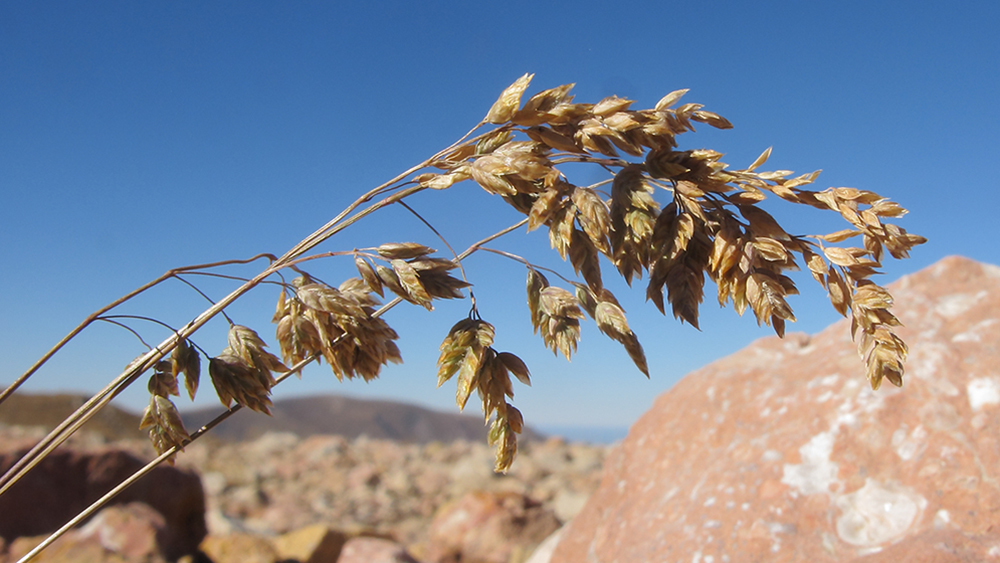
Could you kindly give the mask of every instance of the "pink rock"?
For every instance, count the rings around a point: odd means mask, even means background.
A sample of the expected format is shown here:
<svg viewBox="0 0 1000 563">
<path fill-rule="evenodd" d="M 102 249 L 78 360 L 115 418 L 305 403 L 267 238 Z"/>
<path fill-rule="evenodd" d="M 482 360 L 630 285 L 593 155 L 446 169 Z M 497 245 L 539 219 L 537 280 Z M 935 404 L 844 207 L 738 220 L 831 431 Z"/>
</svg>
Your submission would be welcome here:
<svg viewBox="0 0 1000 563">
<path fill-rule="evenodd" d="M 560 523 L 553 513 L 525 495 L 508 492 L 480 492 L 468 493 L 458 500 L 442 507 L 436 514 L 428 532 L 427 548 L 422 558 L 435 563 L 503 563 L 525 561 L 539 544 L 554 531 L 559 528 Z"/>
<path fill-rule="evenodd" d="M 601 487 L 564 532 L 551 563 L 588 561 L 645 562 L 649 561 L 780 562 L 980 561 L 1000 554 L 1000 530 L 995 523 L 1000 506 L 1000 289 L 1000 268 L 953 256 L 891 285 L 896 313 L 907 327 L 898 331 L 911 348 L 903 390 L 887 384 L 874 393 L 868 386 L 846 321 L 839 322 L 814 337 L 790 335 L 783 341 L 769 337 L 689 375 L 657 400 L 606 463 Z"/>
<path fill-rule="evenodd" d="M 10 542 L 16 537 L 47 534 L 57 529 L 146 463 L 126 452 L 112 449 L 90 452 L 61 449 L 51 454 L 0 497 L 0 535 Z M 195 473 L 168 466 L 159 466 L 112 500 L 112 504 L 141 502 L 153 508 L 164 518 L 165 524 L 160 537 L 166 556 L 171 559 L 195 552 L 206 531 L 204 515 L 205 501 L 200 479 Z M 0 453 L 0 475 L 14 464 L 25 452 Z"/>
<path fill-rule="evenodd" d="M 402 545 L 387 539 L 367 537 L 355 537 L 346 542 L 336 563 L 420 563 L 411 556 Z"/>
</svg>

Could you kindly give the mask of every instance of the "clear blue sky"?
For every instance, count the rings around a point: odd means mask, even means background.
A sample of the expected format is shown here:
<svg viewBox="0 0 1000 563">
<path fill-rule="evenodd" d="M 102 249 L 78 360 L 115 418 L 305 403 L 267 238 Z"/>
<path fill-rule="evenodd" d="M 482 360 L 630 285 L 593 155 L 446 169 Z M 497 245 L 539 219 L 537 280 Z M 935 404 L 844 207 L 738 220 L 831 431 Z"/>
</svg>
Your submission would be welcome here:
<svg viewBox="0 0 1000 563">
<path fill-rule="evenodd" d="M 735 130 L 719 132 L 706 127 L 680 138 L 685 148 L 714 147 L 733 167 L 744 167 L 769 145 L 775 149 L 767 166 L 804 172 L 824 168 L 817 187 L 850 186 L 875 190 L 912 210 L 901 225 L 932 240 L 905 262 L 887 264 L 886 282 L 954 253 L 1000 264 L 995 238 L 1000 188 L 992 171 L 1000 146 L 1000 42 L 996 35 L 1000 4 L 993 2 L 936 3 L 836 2 L 479 2 L 263 3 L 7 2 L 0 4 L 0 311 L 0 385 L 10 382 L 88 313 L 172 267 L 270 252 L 280 254 L 362 193 L 444 147 L 481 119 L 501 90 L 524 72 L 537 73 L 531 91 L 574 81 L 579 102 L 617 94 L 648 108 L 670 90 L 690 88 L 685 101 L 697 101 L 733 121 Z M 644 289 L 614 285 L 647 352 L 653 376 L 648 380 L 632 367 L 624 352 L 586 323 L 580 353 L 571 364 L 550 355 L 531 331 L 523 296 L 524 269 L 488 254 L 467 262 L 483 316 L 497 326 L 497 348 L 521 354 L 532 369 L 534 386 L 517 388 L 514 402 L 532 424 L 628 425 L 684 374 L 769 332 L 706 299 L 701 333 L 659 314 L 643 301 Z M 324 365 L 276 389 L 278 397 L 326 392 L 408 400 L 439 408 L 453 408 L 453 385 L 434 389 L 436 348 L 451 325 L 467 313 L 468 303 L 453 303 L 431 313 L 410 307 L 387 315 L 401 335 L 405 365 L 388 369 L 379 382 L 338 384 Z M 26 389 L 96 391 L 144 349 L 123 330 L 101 325 L 89 331 L 33 379 Z M 412 201 L 458 249 L 517 220 L 513 211 L 469 182 L 445 192 L 422 193 Z M 441 248 L 427 229 L 401 210 L 389 210 L 349 230 L 323 248 L 333 250 L 415 239 Z M 175 282 L 126 308 L 182 325 L 206 305 L 196 294 Z M 788 329 L 815 333 L 837 318 L 820 287 L 800 277 L 802 294 L 792 301 L 801 321 Z M 273 342 L 273 288 L 264 288 L 230 312 Z M 540 233 L 512 235 L 497 245 L 568 272 Z M 779 205 L 769 208 L 801 234 L 840 229 L 838 219 Z M 222 320 L 211 323 L 197 341 L 215 353 L 225 345 Z M 319 267 L 321 277 L 338 280 L 354 273 L 348 258 Z M 123 404 L 140 409 L 146 399 L 143 384 L 125 394 Z M 134 324 L 153 343 L 167 335 L 153 325 Z M 204 291 L 221 298 L 227 287 L 205 280 Z M 206 377 L 198 405 L 216 401 Z"/>
</svg>

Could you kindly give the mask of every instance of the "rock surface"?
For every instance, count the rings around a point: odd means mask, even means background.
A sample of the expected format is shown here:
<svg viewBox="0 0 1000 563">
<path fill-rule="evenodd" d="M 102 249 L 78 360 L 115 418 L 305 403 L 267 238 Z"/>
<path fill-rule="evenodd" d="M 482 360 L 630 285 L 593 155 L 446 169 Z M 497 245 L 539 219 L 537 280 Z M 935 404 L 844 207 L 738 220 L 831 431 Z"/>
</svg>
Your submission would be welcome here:
<svg viewBox="0 0 1000 563">
<path fill-rule="evenodd" d="M 140 459 L 123 450 L 103 448 L 96 451 L 56 450 L 0 497 L 0 535 L 8 541 L 24 536 L 35 536 L 53 532 L 145 464 Z M 112 500 L 111 504 L 145 503 L 164 518 L 163 530 L 159 533 L 159 541 L 167 558 L 172 559 L 195 552 L 206 531 L 204 515 L 205 499 L 199 477 L 196 473 L 160 465 Z M 0 453 L 0 475 L 24 455 L 26 450 Z"/>
<path fill-rule="evenodd" d="M 903 390 L 886 385 L 874 393 L 868 386 L 845 320 L 814 336 L 790 335 L 783 341 L 769 337 L 693 373 L 660 398 L 633 427 L 627 439 L 608 459 L 600 488 L 566 530 L 551 559 L 552 563 L 676 561 L 710 563 L 817 561 L 920 562 L 983 561 L 1000 557 L 1000 528 L 996 524 L 1000 496 L 1000 268 L 953 256 L 891 285 L 896 313 L 907 327 L 899 332 L 911 348 Z"/>
</svg>

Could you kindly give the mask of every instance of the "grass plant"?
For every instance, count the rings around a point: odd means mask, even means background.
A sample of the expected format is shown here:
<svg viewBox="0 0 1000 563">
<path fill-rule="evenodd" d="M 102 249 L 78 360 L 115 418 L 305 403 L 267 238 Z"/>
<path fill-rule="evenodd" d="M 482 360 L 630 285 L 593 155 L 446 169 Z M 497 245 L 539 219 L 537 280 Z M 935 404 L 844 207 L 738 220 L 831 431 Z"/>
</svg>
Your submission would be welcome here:
<svg viewBox="0 0 1000 563">
<path fill-rule="evenodd" d="M 695 103 L 680 103 L 686 89 L 669 93 L 651 109 L 632 110 L 633 101 L 613 96 L 594 103 L 575 103 L 568 84 L 524 97 L 533 75 L 524 75 L 502 93 L 483 120 L 457 142 L 368 192 L 280 257 L 270 254 L 174 269 L 90 315 L 0 395 L 0 404 L 73 338 L 95 322 L 112 322 L 142 337 L 130 323 L 138 318 L 111 313 L 123 303 L 174 278 L 196 288 L 184 275 L 217 275 L 221 267 L 267 261 L 262 269 L 142 355 L 36 445 L 0 479 L 0 495 L 124 389 L 148 375 L 150 402 L 140 422 L 160 456 L 24 557 L 26 562 L 70 527 L 96 511 L 120 489 L 160 463 L 170 462 L 181 449 L 242 408 L 268 413 L 271 389 L 312 362 L 326 362 L 338 378 L 377 379 L 384 364 L 401 361 L 396 334 L 382 314 L 403 303 L 431 309 L 437 299 L 470 299 L 470 314 L 457 321 L 441 342 L 437 385 L 456 380 L 456 402 L 461 409 L 477 394 L 496 454 L 495 471 L 505 472 L 514 460 L 523 419 L 513 404 L 513 379 L 530 385 L 530 370 L 516 354 L 494 349 L 495 327 L 480 316 L 461 261 L 474 252 L 490 252 L 510 259 L 526 269 L 526 299 L 533 326 L 548 349 L 569 359 L 577 351 L 581 322 L 590 317 L 602 333 L 622 345 L 638 369 L 649 377 L 644 351 L 618 300 L 603 283 L 605 272 L 616 271 L 630 285 L 644 279 L 646 297 L 661 311 L 697 328 L 707 280 L 714 281 L 718 303 L 754 317 L 782 337 L 787 322 L 796 320 L 786 298 L 799 291 L 786 273 L 803 264 L 826 292 L 835 309 L 852 320 L 851 329 L 873 390 L 885 380 L 902 386 L 907 348 L 896 332 L 890 292 L 872 281 L 886 254 L 899 259 L 924 240 L 887 221 L 905 214 L 903 207 L 873 192 L 851 188 L 808 189 L 819 173 L 796 175 L 789 171 L 759 171 L 770 155 L 770 148 L 744 169 L 730 169 L 712 149 L 678 149 L 677 137 L 700 124 L 728 130 L 729 121 Z M 522 220 L 458 253 L 438 234 L 450 256 L 418 242 L 381 241 L 371 248 L 320 251 L 319 247 L 349 226 L 386 207 L 398 204 L 415 213 L 404 201 L 417 192 L 461 189 L 476 184 L 525 216 Z M 835 212 L 847 221 L 846 229 L 828 234 L 792 235 L 757 204 L 771 196 L 793 204 Z M 227 317 L 226 307 L 261 286 L 278 288 L 274 318 L 279 356 L 270 352 L 258 332 Z M 547 231 L 550 245 L 579 277 L 571 279 L 490 244 L 506 234 L 519 229 Z M 195 398 L 204 366 L 225 411 L 210 424 L 189 434 L 170 397 L 179 395 L 181 378 L 187 395 Z M 312 261 L 337 257 L 352 257 L 358 275 L 334 286 L 306 272 Z M 228 347 L 213 355 L 197 346 L 196 333 L 217 314 L 229 321 Z M 561 167 L 581 164 L 604 171 L 608 178 L 590 185 L 575 185 Z M 837 245 L 854 238 L 856 246 Z"/>
</svg>

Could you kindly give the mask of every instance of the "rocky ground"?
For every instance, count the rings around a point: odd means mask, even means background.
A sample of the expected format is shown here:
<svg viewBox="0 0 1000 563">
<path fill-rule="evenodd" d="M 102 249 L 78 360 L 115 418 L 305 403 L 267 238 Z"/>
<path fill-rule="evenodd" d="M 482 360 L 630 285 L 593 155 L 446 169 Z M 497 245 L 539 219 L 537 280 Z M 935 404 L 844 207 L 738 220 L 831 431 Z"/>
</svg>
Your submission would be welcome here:
<svg viewBox="0 0 1000 563">
<path fill-rule="evenodd" d="M 524 561 L 541 541 L 575 515 L 599 483 L 600 471 L 608 448 L 553 439 L 524 445 L 510 473 L 501 476 L 492 472 L 493 452 L 484 442 L 405 444 L 362 437 L 351 440 L 338 436 L 299 437 L 288 433 L 269 433 L 253 441 L 229 443 L 215 441 L 193 444 L 177 458 L 176 469 L 197 473 L 202 485 L 208 534 L 200 548 L 212 561 L 340 561 L 357 550 L 364 561 L 377 551 L 390 558 L 385 561 L 475 561 L 504 563 Z M 69 447 L 76 451 L 105 452 L 110 447 L 127 451 L 145 460 L 152 456 L 147 444 L 140 441 L 121 441 L 109 444 L 94 434 L 75 437 Z M 0 451 L 9 451 L 37 440 L 42 429 L 7 427 L 0 432 Z M 116 507 L 111 522 L 143 520 L 145 512 L 130 505 Z M 69 555 L 86 553 L 91 561 L 97 552 L 77 549 L 52 549 L 48 560 L 70 561 Z M 37 537 L 10 541 L 9 559 L 37 544 Z M 311 557 L 325 541 L 327 553 L 324 560 Z M 155 535 L 156 521 L 142 527 Z"/>
</svg>

